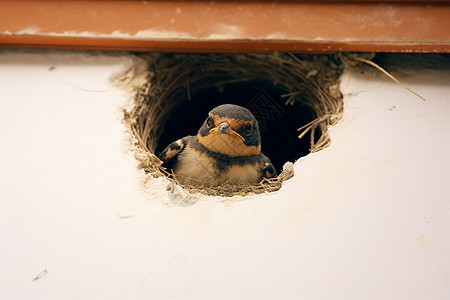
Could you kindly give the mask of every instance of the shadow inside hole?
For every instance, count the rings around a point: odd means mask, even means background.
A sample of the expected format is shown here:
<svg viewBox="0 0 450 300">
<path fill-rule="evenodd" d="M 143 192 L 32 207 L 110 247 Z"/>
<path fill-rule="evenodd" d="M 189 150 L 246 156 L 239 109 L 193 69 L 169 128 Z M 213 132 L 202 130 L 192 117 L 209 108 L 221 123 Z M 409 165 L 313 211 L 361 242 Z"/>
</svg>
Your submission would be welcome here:
<svg viewBox="0 0 450 300">
<path fill-rule="evenodd" d="M 278 173 L 281 172 L 283 164 L 288 161 L 294 162 L 301 157 L 310 153 L 311 140 L 308 134 L 300 140 L 298 137 L 299 133 L 297 129 L 315 119 L 317 115 L 311 108 L 296 100 L 291 104 L 285 105 L 286 99 L 280 96 L 289 92 L 270 83 L 269 82 L 249 82 L 231 83 L 219 86 L 219 88 L 212 84 L 207 88 L 199 89 L 190 93 L 190 100 L 180 101 L 178 106 L 171 111 L 165 120 L 164 129 L 158 140 L 156 151 L 157 155 L 168 145 L 172 142 L 187 135 L 195 135 L 207 116 L 209 111 L 218 105 L 227 103 L 240 105 L 249 109 L 254 115 L 260 125 L 262 144 L 262 152 L 270 158 Z M 320 129 L 316 128 L 315 140 L 319 139 L 321 135 Z"/>
</svg>

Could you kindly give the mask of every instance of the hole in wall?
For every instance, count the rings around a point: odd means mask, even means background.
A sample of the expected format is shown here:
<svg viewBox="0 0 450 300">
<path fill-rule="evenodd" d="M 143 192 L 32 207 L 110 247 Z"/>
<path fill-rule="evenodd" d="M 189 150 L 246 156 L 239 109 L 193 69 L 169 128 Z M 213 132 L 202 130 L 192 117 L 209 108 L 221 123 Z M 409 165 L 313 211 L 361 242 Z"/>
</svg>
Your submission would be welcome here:
<svg viewBox="0 0 450 300">
<path fill-rule="evenodd" d="M 191 100 L 184 103 L 174 109 L 167 119 L 165 129 L 158 140 L 155 151 L 157 155 L 168 145 L 176 139 L 189 135 L 195 135 L 211 109 L 221 104 L 227 103 L 236 104 L 250 109 L 260 125 L 263 153 L 270 158 L 278 173 L 281 173 L 283 164 L 288 161 L 293 162 L 299 158 L 310 153 L 310 139 L 299 139 L 297 130 L 299 126 L 297 122 L 299 118 L 308 123 L 314 120 L 317 116 L 313 110 L 297 101 L 288 106 L 284 105 L 285 100 L 281 96 L 288 92 L 268 82 L 259 81 L 251 81 L 243 83 L 233 83 L 224 85 L 220 88 L 210 87 L 200 90 L 195 94 L 191 94 Z M 316 132 L 315 141 L 321 136 L 320 127 Z"/>
<path fill-rule="evenodd" d="M 247 107 L 254 115 L 260 125 L 263 153 L 270 158 L 279 174 L 287 161 L 293 162 L 311 152 L 315 152 L 325 147 L 330 143 L 327 128 L 337 122 L 342 113 L 343 103 L 338 86 L 343 67 L 338 57 L 330 55 L 304 56 L 287 53 L 277 53 L 270 55 L 237 54 L 233 55 L 215 54 L 150 54 L 143 57 L 148 63 L 148 82 L 136 92 L 134 109 L 126 113 L 126 119 L 139 147 L 148 155 L 141 156 L 141 167 L 156 176 L 160 170 L 156 159 L 149 159 L 149 155 L 157 155 L 170 143 L 187 135 L 195 135 L 205 119 L 209 111 L 220 104 L 229 103 Z M 280 189 L 283 177 L 279 176 L 278 180 L 267 183 L 267 189 L 259 185 L 255 187 L 227 189 L 228 193 L 222 191 L 208 190 L 208 194 L 230 195 Z M 302 131 L 297 130 L 302 127 Z"/>
</svg>

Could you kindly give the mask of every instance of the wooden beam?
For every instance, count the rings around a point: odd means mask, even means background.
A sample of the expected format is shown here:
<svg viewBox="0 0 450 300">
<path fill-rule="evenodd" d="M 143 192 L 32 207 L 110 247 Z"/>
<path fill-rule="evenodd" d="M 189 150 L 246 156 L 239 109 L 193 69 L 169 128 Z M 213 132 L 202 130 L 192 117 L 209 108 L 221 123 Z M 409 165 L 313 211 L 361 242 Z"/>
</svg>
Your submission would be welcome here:
<svg viewBox="0 0 450 300">
<path fill-rule="evenodd" d="M 450 5 L 447 1 L 429 3 L 425 2 L 389 2 L 379 3 L 370 1 L 350 2 L 308 2 L 290 1 L 278 2 L 244 1 L 23 1 L 0 1 L 0 47 L 80 49 L 127 51 L 263 52 L 285 50 L 297 52 L 322 53 L 341 51 L 352 51 L 450 53 Z"/>
</svg>

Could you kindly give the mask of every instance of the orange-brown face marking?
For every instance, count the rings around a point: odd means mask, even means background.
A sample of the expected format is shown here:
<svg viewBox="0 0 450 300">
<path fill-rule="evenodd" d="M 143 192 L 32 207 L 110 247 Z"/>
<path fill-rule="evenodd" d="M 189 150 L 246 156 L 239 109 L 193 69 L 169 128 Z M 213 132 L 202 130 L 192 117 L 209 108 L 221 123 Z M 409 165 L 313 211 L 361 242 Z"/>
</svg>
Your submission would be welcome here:
<svg viewBox="0 0 450 300">
<path fill-rule="evenodd" d="M 220 117 L 216 115 L 210 113 L 209 116 L 213 121 L 213 127 L 215 127 L 219 125 L 224 122 L 228 123 L 228 124 L 233 131 L 236 131 L 240 129 L 245 125 L 247 124 L 251 124 L 251 122 L 249 121 L 240 120 L 226 117 Z"/>
<path fill-rule="evenodd" d="M 235 132 L 247 124 L 251 124 L 251 122 L 230 118 L 217 116 L 213 114 L 208 115 L 212 119 L 213 123 L 208 135 L 204 136 L 198 134 L 197 136 L 200 143 L 211 151 L 218 153 L 225 154 L 232 157 L 243 156 L 250 156 L 259 154 L 261 150 L 261 146 L 249 146 L 244 144 L 245 140 L 239 133 Z M 229 125 L 230 134 L 219 133 L 217 126 L 225 122 Z"/>
</svg>

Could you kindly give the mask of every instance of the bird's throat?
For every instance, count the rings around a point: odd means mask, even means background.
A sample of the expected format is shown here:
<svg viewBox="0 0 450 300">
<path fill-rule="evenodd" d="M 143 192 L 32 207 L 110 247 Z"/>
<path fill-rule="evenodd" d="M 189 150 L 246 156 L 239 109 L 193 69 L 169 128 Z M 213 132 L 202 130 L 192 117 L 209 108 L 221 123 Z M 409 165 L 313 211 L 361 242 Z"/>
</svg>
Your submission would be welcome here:
<svg viewBox="0 0 450 300">
<path fill-rule="evenodd" d="M 231 157 L 245 156 L 249 156 L 258 155 L 261 150 L 261 146 L 251 146 L 245 145 L 241 137 L 230 134 L 215 133 L 211 133 L 203 137 L 200 133 L 197 136 L 199 142 L 210 151 L 227 155 Z"/>
</svg>

